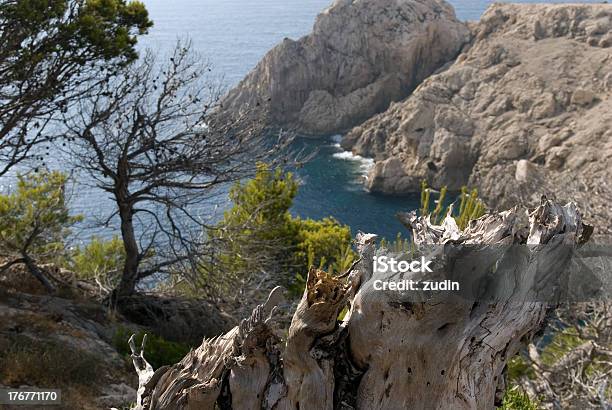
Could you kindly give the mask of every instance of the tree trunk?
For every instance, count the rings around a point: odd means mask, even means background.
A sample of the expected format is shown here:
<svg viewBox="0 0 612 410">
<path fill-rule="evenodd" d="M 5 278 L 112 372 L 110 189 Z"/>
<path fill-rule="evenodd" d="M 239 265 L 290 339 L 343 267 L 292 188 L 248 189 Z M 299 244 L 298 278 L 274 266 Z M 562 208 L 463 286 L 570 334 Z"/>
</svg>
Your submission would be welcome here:
<svg viewBox="0 0 612 410">
<path fill-rule="evenodd" d="M 38 266 L 36 263 L 27 253 L 23 252 L 22 255 L 22 259 L 21 259 L 26 266 L 29 272 L 44 286 L 47 291 L 51 293 L 55 292 L 55 287 L 49 280 L 44 273 Z"/>
<path fill-rule="evenodd" d="M 138 244 L 135 235 L 133 221 L 133 211 L 131 205 L 119 202 L 121 204 L 119 213 L 121 224 L 121 231 L 125 254 L 125 260 L 122 275 L 115 295 L 117 299 L 129 296 L 133 294 L 138 281 L 138 271 L 140 260 L 140 254 Z"/>
<path fill-rule="evenodd" d="M 375 246 L 376 235 L 358 234 L 357 245 L 361 260 L 346 279 L 313 269 L 309 272 L 305 291 L 295 313 L 285 342 L 281 343 L 269 322 L 280 291 L 275 289 L 266 303 L 256 308 L 251 316 L 225 335 L 205 341 L 176 365 L 158 370 L 152 375 L 140 364 L 139 402 L 144 409 L 209 409 L 222 408 L 245 409 L 491 409 L 505 387 L 504 372 L 507 361 L 531 335 L 542 327 L 550 297 L 558 296 L 559 286 L 546 287 L 551 277 L 558 278 L 569 261 L 567 255 L 584 238 L 580 215 L 572 204 L 562 207 L 546 200 L 530 216 L 528 223 L 516 209 L 482 217 L 462 232 L 449 216 L 441 226 L 431 225 L 428 219 L 409 214 L 401 217 L 412 229 L 415 248 L 408 250 L 410 259 L 418 260 L 422 255 L 432 261 L 433 273 L 388 274 L 373 269 L 373 256 L 401 256 Z M 460 292 L 439 292 L 379 290 L 375 283 L 389 278 L 438 281 L 453 280 L 461 284 Z M 345 306 L 349 309 L 342 321 L 338 320 L 338 314 Z"/>
</svg>

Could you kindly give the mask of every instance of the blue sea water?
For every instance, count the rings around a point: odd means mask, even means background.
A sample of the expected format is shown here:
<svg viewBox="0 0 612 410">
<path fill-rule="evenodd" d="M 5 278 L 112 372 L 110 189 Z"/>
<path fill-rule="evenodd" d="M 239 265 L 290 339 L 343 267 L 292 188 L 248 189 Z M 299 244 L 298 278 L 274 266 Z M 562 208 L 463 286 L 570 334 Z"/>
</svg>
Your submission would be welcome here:
<svg viewBox="0 0 612 410">
<path fill-rule="evenodd" d="M 140 47 L 152 49 L 163 54 L 170 52 L 178 39 L 190 38 L 195 51 L 211 63 L 213 70 L 212 75 L 223 82 L 227 88 L 237 84 L 255 65 L 267 51 L 286 37 L 296 39 L 310 32 L 316 15 L 330 4 L 332 0 L 310 0 L 306 1 L 284 0 L 144 0 L 154 24 L 149 34 L 140 40 Z M 390 238 L 405 230 L 395 218 L 396 212 L 418 208 L 418 195 L 399 197 L 374 195 L 365 191 L 361 182 L 369 162 L 352 156 L 340 149 L 336 138 L 299 141 L 308 149 L 318 149 L 318 155 L 297 172 L 302 183 L 292 211 L 297 216 L 315 218 L 331 216 L 351 227 L 354 233 L 358 230 L 372 232 Z M 89 218 L 104 217 L 112 208 L 112 202 L 94 189 L 79 186 L 72 198 L 73 209 Z M 450 0 L 461 20 L 477 20 L 491 1 L 479 0 Z M 223 195 L 202 212 L 214 218 L 219 216 L 228 203 Z M 100 231 L 92 228 L 80 237 L 84 240 L 93 233 L 103 236 L 112 235 L 112 230 Z"/>
</svg>

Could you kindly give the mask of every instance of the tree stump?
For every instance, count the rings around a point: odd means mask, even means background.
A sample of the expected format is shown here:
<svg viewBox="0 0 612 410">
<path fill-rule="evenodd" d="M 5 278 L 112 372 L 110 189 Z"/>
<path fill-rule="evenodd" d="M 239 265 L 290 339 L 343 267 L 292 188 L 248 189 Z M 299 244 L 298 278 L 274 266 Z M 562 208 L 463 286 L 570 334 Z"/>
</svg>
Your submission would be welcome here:
<svg viewBox="0 0 612 410">
<path fill-rule="evenodd" d="M 401 215 L 400 219 L 412 229 L 414 248 L 395 253 L 375 246 L 376 235 L 358 234 L 356 244 L 361 258 L 351 271 L 337 278 L 312 268 L 309 272 L 305 291 L 295 313 L 285 341 L 276 336 L 270 322 L 281 292 L 275 288 L 265 304 L 257 307 L 251 316 L 225 335 L 206 340 L 179 363 L 150 373 L 139 352 L 135 352 L 142 373 L 138 401 L 141 409 L 213 409 L 217 408 L 294 410 L 301 409 L 491 409 L 505 389 L 505 364 L 531 336 L 542 327 L 547 309 L 562 290 L 562 286 L 545 286 L 557 280 L 571 258 L 571 251 L 585 241 L 592 230 L 582 223 L 580 214 L 573 204 L 562 206 L 544 199 L 539 207 L 528 213 L 517 209 L 485 215 L 461 231 L 449 215 L 439 227 L 413 213 Z M 422 256 L 432 261 L 433 272 L 381 273 L 374 269 L 373 259 L 376 255 L 416 260 Z M 456 281 L 463 287 L 460 292 L 379 290 L 377 284 L 391 280 Z M 345 306 L 348 310 L 342 321 L 337 318 Z"/>
</svg>

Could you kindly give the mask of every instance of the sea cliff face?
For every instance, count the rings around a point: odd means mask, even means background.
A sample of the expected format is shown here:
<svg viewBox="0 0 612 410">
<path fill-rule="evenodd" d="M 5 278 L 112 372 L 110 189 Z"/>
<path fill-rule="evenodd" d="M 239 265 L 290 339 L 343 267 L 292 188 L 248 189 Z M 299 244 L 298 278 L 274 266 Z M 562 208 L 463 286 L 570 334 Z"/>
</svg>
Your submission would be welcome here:
<svg viewBox="0 0 612 410">
<path fill-rule="evenodd" d="M 443 0 L 337 0 L 318 16 L 311 34 L 296 41 L 286 39 L 269 52 L 246 78 L 223 99 L 223 112 L 233 113 L 246 109 L 258 111 L 269 119 L 269 125 L 292 128 L 303 134 L 324 135 L 345 131 L 388 108 L 390 102 L 403 99 L 430 74 L 454 58 L 469 38 L 469 31 L 465 25 L 457 20 L 451 6 Z"/>
<path fill-rule="evenodd" d="M 417 191 L 423 178 L 436 187 L 446 185 L 455 190 L 465 184 L 479 188 L 481 194 L 492 207 L 500 207 L 539 200 L 541 194 L 579 201 L 591 217 L 605 221 L 609 212 L 612 148 L 612 6 L 603 4 L 579 5 L 523 5 L 497 4 L 490 7 L 479 22 L 472 27 L 473 41 L 449 68 L 425 80 L 411 96 L 352 130 L 344 137 L 342 145 L 357 154 L 374 158 L 376 162 L 365 184 L 373 191 L 395 194 Z"/>
<path fill-rule="evenodd" d="M 306 134 L 329 134 L 352 128 L 343 138 L 342 146 L 353 153 L 376 160 L 365 183 L 372 192 L 398 194 L 419 191 L 422 179 L 435 187 L 457 189 L 464 185 L 475 187 L 491 208 L 504 208 L 518 203 L 535 204 L 543 193 L 556 200 L 572 199 L 585 211 L 587 219 L 602 225 L 598 232 L 612 235 L 608 220 L 610 215 L 612 158 L 612 4 L 526 4 L 492 4 L 479 22 L 466 25 L 457 21 L 451 6 L 440 0 L 348 0 L 337 1 L 317 18 L 313 33 L 297 41 L 286 40 L 268 53 L 253 71 L 224 99 L 224 110 L 232 112 L 255 108 L 268 117 L 269 125 L 292 128 Z"/>
</svg>

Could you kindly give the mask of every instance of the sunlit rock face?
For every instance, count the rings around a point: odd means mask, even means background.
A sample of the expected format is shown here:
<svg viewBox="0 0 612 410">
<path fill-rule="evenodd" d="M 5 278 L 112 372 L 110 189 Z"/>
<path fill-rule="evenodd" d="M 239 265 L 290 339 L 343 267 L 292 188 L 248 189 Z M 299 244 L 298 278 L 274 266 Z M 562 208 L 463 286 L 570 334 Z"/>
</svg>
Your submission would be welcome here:
<svg viewBox="0 0 612 410">
<path fill-rule="evenodd" d="M 466 184 L 479 188 L 479 192 L 492 207 L 512 206 L 518 202 L 538 202 L 542 193 L 578 202 L 591 220 L 599 218 L 603 221 L 609 213 L 605 198 L 610 198 L 610 180 L 612 150 L 612 6 L 604 4 L 576 5 L 525 5 L 495 4 L 488 9 L 479 23 L 471 25 L 473 40 L 447 69 L 428 78 L 404 101 L 392 104 L 388 110 L 355 128 L 345 136 L 342 145 L 356 154 L 376 159 L 366 184 L 372 191 L 395 193 L 418 191 L 423 178 L 436 188 L 447 184 L 450 189 L 457 189 Z"/>
<path fill-rule="evenodd" d="M 429 75 L 456 57 L 462 47 L 469 39 L 469 29 L 456 19 L 453 8 L 443 0 L 345 0 L 335 2 L 318 16 L 311 34 L 296 41 L 286 39 L 269 52 L 246 78 L 223 99 L 223 111 L 231 113 L 246 109 L 261 111 L 266 114 L 270 126 L 293 128 L 303 134 L 326 135 L 344 131 L 387 109 L 390 103 L 405 98 Z"/>
</svg>

